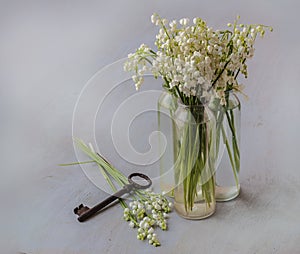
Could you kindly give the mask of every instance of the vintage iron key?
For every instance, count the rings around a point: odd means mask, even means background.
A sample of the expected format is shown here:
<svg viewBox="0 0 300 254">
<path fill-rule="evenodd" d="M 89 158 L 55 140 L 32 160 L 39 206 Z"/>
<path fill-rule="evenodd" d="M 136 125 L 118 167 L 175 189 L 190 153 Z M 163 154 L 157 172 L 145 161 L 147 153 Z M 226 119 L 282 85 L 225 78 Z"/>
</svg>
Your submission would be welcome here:
<svg viewBox="0 0 300 254">
<path fill-rule="evenodd" d="M 134 173 L 128 176 L 128 178 L 129 184 L 125 185 L 123 188 L 100 203 L 91 208 L 88 207 L 81 204 L 77 207 L 74 209 L 74 213 L 79 216 L 78 219 L 79 222 L 83 222 L 97 213 L 111 203 L 125 194 L 130 192 L 134 189 L 145 189 L 149 188 L 152 184 L 152 183 L 151 179 L 147 176 L 143 174 L 139 173 Z M 134 181 L 133 178 L 135 177 L 139 177 L 147 181 L 147 184 L 140 184 Z"/>
</svg>

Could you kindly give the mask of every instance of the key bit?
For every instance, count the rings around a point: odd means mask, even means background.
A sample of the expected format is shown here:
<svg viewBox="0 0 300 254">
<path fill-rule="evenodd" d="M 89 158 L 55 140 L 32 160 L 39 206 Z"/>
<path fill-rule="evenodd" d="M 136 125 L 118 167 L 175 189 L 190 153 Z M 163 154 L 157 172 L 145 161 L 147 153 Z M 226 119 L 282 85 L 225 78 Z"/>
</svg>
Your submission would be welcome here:
<svg viewBox="0 0 300 254">
<path fill-rule="evenodd" d="M 79 205 L 79 206 L 74 209 L 74 213 L 79 216 L 81 216 L 81 215 L 91 209 L 89 207 L 85 206 L 82 204 Z"/>
</svg>

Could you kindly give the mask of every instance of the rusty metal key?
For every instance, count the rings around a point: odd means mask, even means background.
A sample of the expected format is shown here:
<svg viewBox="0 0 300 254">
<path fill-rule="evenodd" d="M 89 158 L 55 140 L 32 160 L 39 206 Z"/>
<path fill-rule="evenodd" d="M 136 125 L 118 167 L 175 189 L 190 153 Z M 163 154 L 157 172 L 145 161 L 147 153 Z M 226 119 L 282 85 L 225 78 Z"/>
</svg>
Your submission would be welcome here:
<svg viewBox="0 0 300 254">
<path fill-rule="evenodd" d="M 134 173 L 128 176 L 128 180 L 129 184 L 127 184 L 120 190 L 114 194 L 110 196 L 100 203 L 91 208 L 88 207 L 81 204 L 77 207 L 74 209 L 74 213 L 79 216 L 78 219 L 79 222 L 83 222 L 94 215 L 100 211 L 108 205 L 125 194 L 130 192 L 134 189 L 146 189 L 150 187 L 152 183 L 151 179 L 147 176 L 143 174 L 139 173 Z M 133 180 L 134 177 L 138 177 L 144 179 L 148 183 L 144 184 L 140 184 Z"/>
</svg>

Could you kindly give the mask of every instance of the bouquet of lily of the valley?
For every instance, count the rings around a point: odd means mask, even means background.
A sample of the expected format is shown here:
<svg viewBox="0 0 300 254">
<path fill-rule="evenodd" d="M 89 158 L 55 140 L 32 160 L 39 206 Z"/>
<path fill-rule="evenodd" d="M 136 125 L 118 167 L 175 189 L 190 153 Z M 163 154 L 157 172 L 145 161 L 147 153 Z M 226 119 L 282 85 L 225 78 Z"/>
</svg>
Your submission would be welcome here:
<svg viewBox="0 0 300 254">
<path fill-rule="evenodd" d="M 245 25 L 237 23 L 239 18 L 232 24 L 228 24 L 228 29 L 222 30 L 215 30 L 210 27 L 200 18 L 194 18 L 191 23 L 186 17 L 178 21 L 174 20 L 169 22 L 155 14 L 151 16 L 151 22 L 160 28 L 154 43 L 158 49 L 154 50 L 143 44 L 133 54 L 129 54 L 124 69 L 134 73 L 132 77 L 137 90 L 142 85 L 144 72 L 150 72 L 156 77 L 161 77 L 163 81 L 163 87 L 177 99 L 177 109 L 172 116 L 175 124 L 174 135 L 175 159 L 174 164 L 175 176 L 175 208 L 183 217 L 194 218 L 206 217 L 214 212 L 214 191 L 215 181 L 214 177 L 215 167 L 214 163 L 216 158 L 220 139 L 223 119 L 227 118 L 234 128 L 234 121 L 230 118 L 230 114 L 226 113 L 229 106 L 229 91 L 242 92 L 242 87 L 237 78 L 240 73 L 247 77 L 247 69 L 246 60 L 252 57 L 254 52 L 254 43 L 257 36 L 264 36 L 265 30 L 271 28 L 261 25 Z M 233 170 L 238 170 L 239 164 L 239 145 L 234 144 L 234 165 Z M 181 198 L 176 198 L 176 191 L 182 193 Z M 218 113 L 211 114 L 208 106 Z M 199 208 L 197 204 L 205 204 L 205 208 Z M 196 210 L 201 210 L 202 215 L 195 214 Z M 217 125 L 213 119 L 212 114 L 217 120 Z M 182 203 L 181 208 L 176 203 Z M 230 129 L 234 132 L 235 128 Z"/>
</svg>

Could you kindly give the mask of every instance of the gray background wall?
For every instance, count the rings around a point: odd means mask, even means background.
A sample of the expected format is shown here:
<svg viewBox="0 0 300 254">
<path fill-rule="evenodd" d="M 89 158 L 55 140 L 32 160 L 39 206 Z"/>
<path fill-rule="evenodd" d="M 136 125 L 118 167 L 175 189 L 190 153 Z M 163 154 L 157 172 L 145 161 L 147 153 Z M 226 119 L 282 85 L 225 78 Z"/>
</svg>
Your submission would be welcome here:
<svg viewBox="0 0 300 254">
<path fill-rule="evenodd" d="M 290 0 L 214 1 L 191 0 L 181 1 L 132 0 L 122 1 L 43 1 L 0 1 L 0 71 L 1 195 L 1 247 L 28 253 L 115 253 L 122 251 L 129 253 L 151 253 L 154 248 L 136 240 L 134 232 L 128 232 L 127 225 L 121 219 L 121 209 L 115 206 L 111 211 L 87 226 L 81 228 L 77 225 L 71 212 L 74 205 L 87 198 L 91 204 L 104 197 L 105 193 L 96 188 L 84 175 L 80 168 L 73 169 L 59 168 L 57 164 L 76 160 L 72 144 L 72 114 L 77 98 L 84 85 L 91 76 L 104 66 L 126 56 L 142 43 L 152 44 L 157 29 L 150 23 L 150 15 L 155 12 L 169 19 L 200 16 L 214 27 L 222 27 L 240 14 L 244 23 L 262 23 L 274 26 L 274 32 L 257 41 L 254 59 L 249 62 L 249 78 L 245 83 L 249 101 L 243 100 L 242 133 L 242 166 L 241 181 L 243 192 L 239 200 L 219 205 L 217 214 L 209 220 L 194 223 L 180 219 L 175 213 L 171 219 L 170 232 L 161 235 L 164 246 L 155 251 L 166 253 L 191 253 L 193 249 L 202 250 L 208 253 L 295 253 L 300 250 L 299 190 L 300 186 L 299 155 L 300 80 L 299 49 L 299 2 Z M 124 163 L 118 156 L 111 156 L 115 164 L 121 167 Z M 111 147 L 102 151 L 109 156 Z M 15 212 L 9 210 L 17 207 L 22 210 Z M 98 135 L 106 135 L 106 128 Z M 80 234 L 84 234 L 80 243 Z"/>
</svg>

